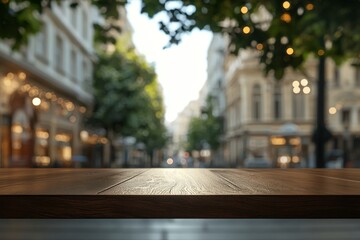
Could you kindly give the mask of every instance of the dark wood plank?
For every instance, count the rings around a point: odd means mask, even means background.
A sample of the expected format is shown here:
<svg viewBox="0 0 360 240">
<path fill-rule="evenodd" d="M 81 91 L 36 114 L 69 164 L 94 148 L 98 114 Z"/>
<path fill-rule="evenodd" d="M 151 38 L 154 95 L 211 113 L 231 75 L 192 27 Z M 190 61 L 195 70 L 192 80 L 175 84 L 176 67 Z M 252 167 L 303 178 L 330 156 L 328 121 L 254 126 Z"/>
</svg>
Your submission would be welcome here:
<svg viewBox="0 0 360 240">
<path fill-rule="evenodd" d="M 333 176 L 331 172 L 327 177 L 327 170 L 293 170 L 289 171 L 276 169 L 266 170 L 222 169 L 124 169 L 120 170 L 108 169 L 76 169 L 72 170 L 52 169 L 35 170 L 32 176 L 27 170 L 9 171 L 1 168 L 0 175 L 0 206 L 7 206 L 0 209 L 0 218 L 356 218 L 360 218 L 360 181 L 356 180 L 356 173 L 360 174 L 360 170 L 355 170 L 351 172 L 355 180 Z"/>
<path fill-rule="evenodd" d="M 82 195 L 91 194 L 95 195 L 98 193 L 130 179 L 148 170 L 145 169 L 134 169 L 130 170 L 120 169 L 19 169 L 19 171 L 12 169 L 0 169 L 0 195 L 50 195 L 54 194 L 59 195 Z"/>
<path fill-rule="evenodd" d="M 326 173 L 321 175 L 321 171 L 315 173 L 304 169 L 296 171 L 292 170 L 289 171 L 284 169 L 244 170 L 226 169 L 228 170 L 210 170 L 214 173 L 225 179 L 234 185 L 239 187 L 243 186 L 247 186 L 251 194 L 282 195 L 360 195 L 360 182 L 356 181 L 350 181 L 346 179 L 328 177 Z M 239 194 L 243 194 L 240 191 Z"/>
</svg>

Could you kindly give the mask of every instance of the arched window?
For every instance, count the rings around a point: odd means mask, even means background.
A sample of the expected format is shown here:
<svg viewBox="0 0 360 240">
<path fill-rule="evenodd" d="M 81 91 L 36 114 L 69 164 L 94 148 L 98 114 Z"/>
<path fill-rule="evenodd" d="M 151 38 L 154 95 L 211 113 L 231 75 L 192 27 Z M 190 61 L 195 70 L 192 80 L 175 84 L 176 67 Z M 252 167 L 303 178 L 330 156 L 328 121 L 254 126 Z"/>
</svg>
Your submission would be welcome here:
<svg viewBox="0 0 360 240">
<path fill-rule="evenodd" d="M 282 115 L 282 97 L 281 86 L 280 84 L 276 84 L 274 87 L 273 94 L 273 109 L 274 119 L 277 120 L 281 119 Z"/>
<path fill-rule="evenodd" d="M 254 84 L 252 96 L 253 104 L 252 108 L 253 110 L 253 119 L 256 120 L 260 120 L 261 118 L 261 88 L 259 84 L 256 84 L 255 86 Z"/>
</svg>

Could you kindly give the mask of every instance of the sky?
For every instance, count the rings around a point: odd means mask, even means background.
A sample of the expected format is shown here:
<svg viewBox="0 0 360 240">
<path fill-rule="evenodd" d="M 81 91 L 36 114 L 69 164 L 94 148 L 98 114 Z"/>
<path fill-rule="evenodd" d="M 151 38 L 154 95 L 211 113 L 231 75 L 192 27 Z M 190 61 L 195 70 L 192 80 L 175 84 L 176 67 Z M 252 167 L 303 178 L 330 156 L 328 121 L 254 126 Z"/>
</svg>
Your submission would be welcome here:
<svg viewBox="0 0 360 240">
<path fill-rule="evenodd" d="M 148 62 L 154 64 L 156 72 L 158 76 L 158 80 L 162 87 L 166 112 L 165 118 L 168 123 L 176 119 L 178 113 L 182 111 L 190 101 L 198 98 L 199 92 L 207 77 L 206 68 L 207 70 L 207 52 L 212 36 L 211 32 L 195 30 L 191 33 L 185 36 L 180 44 L 172 46 L 164 51 L 163 47 L 168 43 L 168 37 L 159 30 L 157 19 L 149 19 L 146 14 L 140 14 L 141 4 L 141 0 L 133 0 L 126 6 L 129 21 L 133 29 L 133 41 L 139 53 L 143 54 Z"/>
</svg>

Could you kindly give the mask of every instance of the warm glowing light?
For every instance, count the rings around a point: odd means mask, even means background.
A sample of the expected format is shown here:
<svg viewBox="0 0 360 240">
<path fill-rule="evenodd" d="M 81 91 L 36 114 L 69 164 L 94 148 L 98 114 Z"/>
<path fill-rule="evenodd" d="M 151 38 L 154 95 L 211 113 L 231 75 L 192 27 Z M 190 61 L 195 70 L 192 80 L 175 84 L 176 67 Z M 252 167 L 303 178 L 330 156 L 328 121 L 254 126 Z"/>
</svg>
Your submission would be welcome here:
<svg viewBox="0 0 360 240">
<path fill-rule="evenodd" d="M 297 138 L 290 138 L 289 140 L 289 144 L 292 145 L 300 145 L 301 141 L 300 138 L 296 137 Z"/>
<path fill-rule="evenodd" d="M 70 135 L 66 134 L 56 134 L 55 136 L 55 140 L 59 142 L 69 142 L 71 138 Z"/>
<path fill-rule="evenodd" d="M 45 96 L 47 99 L 51 99 L 52 97 L 52 93 L 51 92 L 47 92 L 45 95 Z"/>
<path fill-rule="evenodd" d="M 166 162 L 167 162 L 168 165 L 172 165 L 174 161 L 173 160 L 172 158 L 168 158 Z"/>
<path fill-rule="evenodd" d="M 300 162 L 300 158 L 297 156 L 293 156 L 292 158 L 292 162 L 295 163 L 299 163 Z"/>
<path fill-rule="evenodd" d="M 7 77 L 6 77 L 2 80 L 4 81 L 4 85 L 8 87 L 11 86 L 11 79 Z"/>
<path fill-rule="evenodd" d="M 89 133 L 86 131 L 84 130 L 80 132 L 80 137 L 82 141 L 86 141 L 89 137 Z"/>
<path fill-rule="evenodd" d="M 82 106 L 79 108 L 79 110 L 81 113 L 85 113 L 86 112 L 86 108 Z"/>
<path fill-rule="evenodd" d="M 40 105 L 40 106 L 43 111 L 47 111 L 49 108 L 49 104 L 47 102 L 43 101 L 42 102 Z"/>
<path fill-rule="evenodd" d="M 259 50 L 259 51 L 263 49 L 263 44 L 259 43 L 256 45 L 257 50 Z"/>
<path fill-rule="evenodd" d="M 14 74 L 10 72 L 5 76 L 9 78 L 9 79 L 13 79 L 14 78 Z"/>
<path fill-rule="evenodd" d="M 23 131 L 23 127 L 17 124 L 18 125 L 13 125 L 11 129 L 13 133 L 21 134 Z"/>
<path fill-rule="evenodd" d="M 309 94 L 311 91 L 310 87 L 307 86 L 303 88 L 303 93 L 305 94 Z"/>
<path fill-rule="evenodd" d="M 293 81 L 292 86 L 295 88 L 299 87 L 300 84 L 299 81 Z"/>
<path fill-rule="evenodd" d="M 291 15 L 287 13 L 285 13 L 281 15 L 281 20 L 287 23 L 291 22 Z"/>
<path fill-rule="evenodd" d="M 74 109 L 74 104 L 71 102 L 67 102 L 66 105 L 67 110 L 69 111 L 73 111 Z"/>
<path fill-rule="evenodd" d="M 242 29 L 244 34 L 249 34 L 251 30 L 249 26 L 246 26 Z"/>
<path fill-rule="evenodd" d="M 286 49 L 286 53 L 289 55 L 292 55 L 294 52 L 293 48 L 290 47 Z"/>
<path fill-rule="evenodd" d="M 240 10 L 242 14 L 246 14 L 248 12 L 248 8 L 245 6 L 243 6 L 243 8 L 242 6 Z"/>
<path fill-rule="evenodd" d="M 286 142 L 285 138 L 281 137 L 272 137 L 271 139 L 271 143 L 274 145 L 284 145 Z"/>
<path fill-rule="evenodd" d="M 284 2 L 283 3 L 283 8 L 285 9 L 289 9 L 291 5 L 290 2 L 286 1 Z"/>
<path fill-rule="evenodd" d="M 36 156 L 35 159 L 36 164 L 39 166 L 46 166 L 50 165 L 51 159 L 50 161 L 50 157 L 46 156 Z"/>
<path fill-rule="evenodd" d="M 47 131 L 41 130 L 37 130 L 36 132 L 36 136 L 37 138 L 48 139 L 49 137 L 49 133 Z"/>
<path fill-rule="evenodd" d="M 39 94 L 39 90 L 35 87 L 34 87 L 30 89 L 29 93 L 30 97 L 33 97 L 38 95 Z"/>
<path fill-rule="evenodd" d="M 314 5 L 310 3 L 306 5 L 306 9 L 309 11 L 313 10 L 314 9 Z"/>
<path fill-rule="evenodd" d="M 36 97 L 32 99 L 32 104 L 35 106 L 39 106 L 41 103 L 41 99 L 37 97 Z"/>
<path fill-rule="evenodd" d="M 325 51 L 321 49 L 319 50 L 317 51 L 319 52 L 317 52 L 319 56 L 323 56 L 325 53 Z"/>
<path fill-rule="evenodd" d="M 299 87 L 295 87 L 294 89 L 293 87 L 293 93 L 298 94 L 302 91 L 301 90 Z"/>
<path fill-rule="evenodd" d="M 281 164 L 286 164 L 290 162 L 290 157 L 288 156 L 280 156 L 278 160 Z"/>
<path fill-rule="evenodd" d="M 329 109 L 329 113 L 332 115 L 336 114 L 337 110 L 335 107 L 330 107 Z"/>
<path fill-rule="evenodd" d="M 62 155 L 64 160 L 69 161 L 71 160 L 72 154 L 72 150 L 70 146 L 65 146 L 62 150 Z"/>
<path fill-rule="evenodd" d="M 302 79 L 300 82 L 302 86 L 307 86 L 308 84 L 308 80 L 306 79 Z"/>
<path fill-rule="evenodd" d="M 21 80 L 25 80 L 26 78 L 26 74 L 24 72 L 20 72 L 18 75 L 18 78 Z"/>
</svg>

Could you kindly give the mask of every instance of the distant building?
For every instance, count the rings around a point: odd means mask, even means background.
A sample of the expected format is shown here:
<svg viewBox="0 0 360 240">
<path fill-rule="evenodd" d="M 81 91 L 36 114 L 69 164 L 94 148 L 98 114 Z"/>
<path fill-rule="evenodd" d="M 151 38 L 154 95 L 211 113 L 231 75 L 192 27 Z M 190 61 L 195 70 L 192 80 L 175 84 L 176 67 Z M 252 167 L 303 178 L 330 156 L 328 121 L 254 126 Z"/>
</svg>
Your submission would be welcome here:
<svg viewBox="0 0 360 240">
<path fill-rule="evenodd" d="M 214 33 L 213 37 L 208 49 L 207 58 L 207 78 L 205 83 L 203 89 L 206 89 L 205 96 L 200 94 L 201 108 L 205 108 L 208 103 L 207 101 L 211 101 L 211 104 L 213 108 L 212 114 L 216 117 L 220 118 L 221 122 L 225 116 L 226 104 L 225 87 L 226 85 L 225 80 L 225 59 L 227 52 L 227 43 L 223 36 L 218 33 Z M 223 135 L 219 136 L 220 141 L 220 145 L 218 149 L 211 151 L 211 162 L 213 166 L 224 166 L 224 152 L 225 140 Z"/>
<path fill-rule="evenodd" d="M 96 11 L 88 1 L 80 1 L 78 7 L 72 9 L 69 5 L 70 1 L 60 1 L 58 5 L 55 1 L 51 9 L 45 9 L 41 17 L 43 23 L 42 30 L 31 39 L 27 46 L 22 47 L 19 52 L 12 52 L 9 42 L 5 41 L 0 42 L 0 167 L 22 167 L 58 165 L 65 166 L 74 166 L 74 156 L 81 155 L 81 143 L 80 136 L 83 116 L 91 107 L 93 99 L 91 89 L 93 65 L 96 59 L 93 47 L 93 24 L 97 16 Z"/>
<path fill-rule="evenodd" d="M 282 80 L 278 81 L 270 74 L 265 77 L 255 53 L 249 50 L 243 50 L 237 58 L 230 56 L 225 67 L 226 77 L 226 140 L 225 157 L 226 161 L 235 166 L 245 166 L 248 161 L 259 159 L 266 159 L 271 167 L 314 167 L 314 145 L 311 140 L 315 121 L 317 65 L 316 61 L 310 59 L 305 67 L 307 73 L 306 77 L 300 73 L 287 69 Z M 359 70 L 347 64 L 337 69 L 329 59 L 327 63 L 327 123 L 334 136 L 327 146 L 327 153 L 331 153 L 331 149 L 344 149 L 345 144 L 351 154 L 348 160 L 360 160 L 360 124 L 359 120 L 360 110 L 360 74 Z"/>
<path fill-rule="evenodd" d="M 200 115 L 200 110 L 199 101 L 197 100 L 193 100 L 185 107 L 183 111 L 179 113 L 175 121 L 171 124 L 172 140 L 172 145 L 170 148 L 173 154 L 178 154 L 182 155 L 185 151 L 185 147 L 187 140 L 188 129 L 190 122 L 191 119 L 195 117 L 199 117 Z"/>
</svg>

